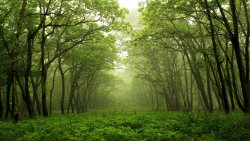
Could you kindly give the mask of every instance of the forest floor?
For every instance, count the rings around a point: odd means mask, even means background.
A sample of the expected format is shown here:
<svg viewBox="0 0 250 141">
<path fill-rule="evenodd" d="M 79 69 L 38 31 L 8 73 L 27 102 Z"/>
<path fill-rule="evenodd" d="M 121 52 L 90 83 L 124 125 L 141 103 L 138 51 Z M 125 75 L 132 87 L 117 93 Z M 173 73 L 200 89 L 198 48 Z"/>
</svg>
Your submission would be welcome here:
<svg viewBox="0 0 250 141">
<path fill-rule="evenodd" d="M 114 112 L 107 111 L 105 112 L 90 112 L 85 114 L 77 115 L 54 116 L 46 118 L 40 117 L 33 119 L 23 119 L 17 124 L 15 124 L 11 121 L 0 121 L 0 141 L 12 141 L 16 140 L 21 141 L 68 141 L 80 140 L 85 141 L 137 141 L 141 140 L 146 141 L 170 141 L 172 140 L 177 141 L 192 140 L 190 141 L 199 140 L 210 140 L 243 141 L 250 140 L 250 115 L 247 115 L 240 112 L 234 112 L 228 115 L 221 113 L 215 113 L 207 116 L 200 113 L 195 113 L 167 112 Z"/>
</svg>

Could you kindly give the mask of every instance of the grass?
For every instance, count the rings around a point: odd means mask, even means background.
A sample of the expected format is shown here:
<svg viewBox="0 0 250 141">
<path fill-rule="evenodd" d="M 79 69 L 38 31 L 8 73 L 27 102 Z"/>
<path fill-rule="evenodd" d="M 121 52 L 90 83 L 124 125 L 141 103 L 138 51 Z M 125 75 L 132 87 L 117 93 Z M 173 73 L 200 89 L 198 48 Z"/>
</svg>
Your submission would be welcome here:
<svg viewBox="0 0 250 141">
<path fill-rule="evenodd" d="M 178 112 L 97 112 L 90 113 L 79 115 L 74 115 L 56 116 L 47 118 L 25 119 L 21 120 L 19 124 L 14 124 L 10 121 L 0 121 L 0 141 L 15 141 L 13 140 L 22 141 L 75 141 L 79 140 L 86 141 L 136 141 L 140 140 L 145 141 L 182 141 L 189 140 L 193 141 L 198 140 L 214 140 L 237 141 L 249 140 L 250 136 L 250 115 L 246 115 L 241 113 L 232 113 L 229 115 L 225 115 L 221 113 L 217 113 L 207 116 L 198 113 L 194 114 L 189 114 Z"/>
</svg>

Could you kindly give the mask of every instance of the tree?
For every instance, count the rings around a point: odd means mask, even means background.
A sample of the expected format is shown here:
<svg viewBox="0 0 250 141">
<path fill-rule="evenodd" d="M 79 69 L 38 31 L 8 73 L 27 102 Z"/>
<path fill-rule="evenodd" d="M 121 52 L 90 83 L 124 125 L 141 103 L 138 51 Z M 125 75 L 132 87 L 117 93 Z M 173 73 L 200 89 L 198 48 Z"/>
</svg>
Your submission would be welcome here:
<svg viewBox="0 0 250 141">
<path fill-rule="evenodd" d="M 152 55 L 145 56 L 143 52 L 144 57 L 153 63 L 154 69 L 150 69 L 146 68 L 140 69 L 141 73 L 146 74 L 148 79 L 152 81 L 158 75 L 157 86 L 171 85 L 161 79 L 167 76 L 158 74 L 170 73 L 174 76 L 172 69 L 180 65 L 173 64 L 169 66 L 163 72 L 160 68 L 166 64 L 170 64 L 172 58 L 178 58 L 173 55 L 162 64 L 160 62 L 164 57 L 158 59 L 153 56 L 160 57 L 163 51 L 174 52 L 184 59 L 176 61 L 183 63 L 188 62 L 188 67 L 194 78 L 202 100 L 201 103 L 209 113 L 213 111 L 213 97 L 216 97 L 218 105 L 224 109 L 225 113 L 228 113 L 230 108 L 229 106 L 230 102 L 233 110 L 234 100 L 232 93 L 233 87 L 236 100 L 240 108 L 247 113 L 248 102 L 247 98 L 248 92 L 245 92 L 248 88 L 247 84 L 249 81 L 248 75 L 249 71 L 248 47 L 246 47 L 249 41 L 249 36 L 247 27 L 249 27 L 248 7 L 246 1 L 238 2 L 232 1 L 228 2 L 224 1 L 199 1 L 195 0 L 185 1 L 153 1 L 146 1 L 140 9 L 142 21 L 144 28 L 137 33 L 135 37 L 132 46 L 134 46 L 132 54 L 138 47 L 139 51 L 150 52 L 151 49 L 156 48 L 160 51 L 163 47 L 165 49 L 156 53 L 158 55 Z M 175 84 L 180 87 L 182 91 L 178 92 L 183 94 L 183 91 L 189 87 L 182 88 L 183 84 L 176 81 L 169 89 L 176 88 Z M 241 86 L 242 96 L 238 95 L 237 81 L 239 81 L 235 76 L 240 76 L 239 79 Z M 229 53 L 228 45 L 233 47 L 235 55 Z M 181 81 L 188 77 L 186 73 L 178 79 Z M 236 60 L 239 74 L 234 71 Z M 244 100 L 244 109 L 241 103 L 241 96 Z M 173 91 L 169 96 L 174 96 Z M 180 76 L 176 70 L 176 76 Z M 210 83 L 214 89 L 212 92 Z M 242 10 L 235 12 L 242 7 Z M 229 104 L 228 96 L 231 99 Z M 232 12 L 227 12 L 229 8 Z M 227 44 L 229 40 L 232 44 Z M 180 94 L 177 98 L 181 99 Z M 151 70 L 145 73 L 145 70 Z M 184 101 L 188 100 L 184 97 Z M 157 75 L 153 76 L 154 72 Z M 166 103 L 171 104 L 171 102 Z"/>
<path fill-rule="evenodd" d="M 41 114 L 41 108 L 44 116 L 48 116 L 47 103 L 47 86 L 48 72 L 56 67 L 57 60 L 64 59 L 63 57 L 70 51 L 75 48 L 85 46 L 85 44 L 91 44 L 97 40 L 100 35 L 111 34 L 115 30 L 124 30 L 127 25 L 123 20 L 125 17 L 126 10 L 120 8 L 116 0 L 106 1 L 91 0 L 85 1 L 74 1 L 74 2 L 62 0 L 62 1 L 56 0 L 54 1 L 50 0 L 48 1 L 22 1 L 18 2 L 12 1 L 1 1 L 0 18 L 1 16 L 0 31 L 0 44 L 4 46 L 4 49 L 1 48 L 1 54 L 5 55 L 8 60 L 14 60 L 4 62 L 11 66 L 12 65 L 13 74 L 1 75 L 1 87 L 7 86 L 6 91 L 6 105 L 5 116 L 7 117 L 11 110 L 16 114 L 16 102 L 17 97 L 21 97 L 27 106 L 29 116 L 33 117 L 36 111 L 35 107 L 36 105 L 38 114 Z M 1 64 L 1 74 L 2 73 L 9 72 L 2 69 L 5 64 Z M 20 91 L 22 95 L 16 95 L 16 91 Z M 42 103 L 40 106 L 40 90 L 41 92 L 41 97 Z M 114 39 L 113 41 L 106 45 L 114 44 Z M 10 90 L 12 84 L 13 86 L 12 94 Z M 11 93 L 14 98 L 9 98 Z M 19 87 L 15 86 L 18 81 Z M 12 109 L 10 106 L 12 99 Z M 110 39 L 105 37 L 104 39 L 108 40 Z M 15 8 L 17 7 L 22 7 L 19 9 Z M 92 47 L 93 46 L 87 45 L 86 46 Z M 33 89 L 31 89 L 31 83 Z"/>
</svg>

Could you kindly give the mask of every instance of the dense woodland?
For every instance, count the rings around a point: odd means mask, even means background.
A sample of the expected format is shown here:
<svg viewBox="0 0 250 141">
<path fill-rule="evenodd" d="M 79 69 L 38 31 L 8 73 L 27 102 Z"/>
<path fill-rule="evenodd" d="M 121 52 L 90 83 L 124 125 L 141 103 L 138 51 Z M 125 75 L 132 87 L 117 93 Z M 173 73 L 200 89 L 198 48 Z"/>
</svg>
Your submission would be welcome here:
<svg viewBox="0 0 250 141">
<path fill-rule="evenodd" d="M 38 115 L 48 116 L 52 114 L 53 109 L 60 110 L 62 114 L 73 112 L 79 113 L 86 112 L 90 99 L 96 99 L 97 95 L 101 91 L 108 91 L 109 79 L 113 77 L 106 72 L 114 67 L 114 62 L 117 57 L 117 50 L 115 46 L 115 32 L 126 29 L 129 25 L 123 21 L 127 10 L 120 8 L 118 3 L 114 0 L 104 1 L 95 0 L 73 1 L 64 0 L 18 1 L 9 1 L 5 0 L 0 2 L 1 6 L 0 12 L 1 16 L 1 24 L 0 28 L 1 40 L 1 52 L 0 105 L 0 117 L 5 118 L 12 117 L 17 114 L 25 115 L 26 113 L 31 117 Z M 106 90 L 102 90 L 104 86 Z"/>
<path fill-rule="evenodd" d="M 121 7 L 117 0 L 0 0 L 0 7 L 0 140 L 112 140 L 116 141 L 149 140 L 248 140 L 250 135 L 250 122 L 249 118 L 250 108 L 250 65 L 249 61 L 250 29 L 250 1 L 246 0 L 146 0 L 139 3 L 139 9 L 129 10 Z"/>
<path fill-rule="evenodd" d="M 216 108 L 227 113 L 238 108 L 243 112 L 250 113 L 250 106 L 249 57 L 250 17 L 249 2 L 244 0 L 232 0 L 228 1 L 220 0 L 194 0 L 164 1 L 150 0 L 142 4 L 140 9 L 142 26 L 133 33 L 133 40 L 129 42 L 130 47 L 128 49 L 132 67 L 137 73 L 140 78 L 148 81 L 155 92 L 154 97 L 164 97 L 168 111 L 191 111 L 194 109 L 203 109 L 211 114 Z"/>
<path fill-rule="evenodd" d="M 60 0 L 33 0 L 27 1 L 1 0 L 0 5 L 0 55 L 1 59 L 0 66 L 0 119 L 14 118 L 18 120 L 20 116 L 27 117 L 34 117 L 38 115 L 49 116 L 54 112 L 63 114 L 87 112 L 89 108 L 116 107 L 127 105 L 153 108 L 153 110 L 184 111 L 188 112 L 197 111 L 203 111 L 210 113 L 217 109 L 227 114 L 234 110 L 240 110 L 245 113 L 250 113 L 249 49 L 250 31 L 250 9 L 249 2 L 245 0 L 187 0 L 149 0 L 140 3 L 140 17 L 138 25 L 128 21 L 134 21 L 137 13 L 131 13 L 126 17 L 128 10 L 121 8 L 116 0 L 80 0 L 76 1 Z M 123 78 L 113 73 L 119 64 L 126 65 Z M 129 56 L 122 58 L 118 55 L 122 51 L 127 51 Z M 126 82 L 127 77 L 131 79 Z"/>
</svg>

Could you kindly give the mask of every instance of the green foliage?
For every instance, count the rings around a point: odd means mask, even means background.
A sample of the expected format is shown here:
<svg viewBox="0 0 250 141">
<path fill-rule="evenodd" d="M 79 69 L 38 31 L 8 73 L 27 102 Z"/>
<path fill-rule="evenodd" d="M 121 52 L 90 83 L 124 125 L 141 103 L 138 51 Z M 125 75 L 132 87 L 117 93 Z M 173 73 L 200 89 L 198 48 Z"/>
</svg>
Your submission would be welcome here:
<svg viewBox="0 0 250 141">
<path fill-rule="evenodd" d="M 93 112 L 83 115 L 70 115 L 61 117 L 41 118 L 30 120 L 22 120 L 20 123 L 16 124 L 6 121 L 1 121 L 0 134 L 0 140 L 8 141 L 9 140 L 27 141 L 40 140 L 72 140 L 70 141 L 79 140 L 91 141 L 95 140 L 106 141 L 104 140 L 113 141 L 133 141 L 142 140 L 146 141 L 159 140 L 159 141 L 170 140 L 176 141 L 183 140 L 226 140 L 228 141 L 247 140 L 250 135 L 250 124 L 249 115 L 245 115 L 240 113 L 233 113 L 230 115 L 225 115 L 220 113 L 206 116 L 202 114 L 189 114 L 177 112 L 165 112 L 167 113 L 159 112 L 146 112 L 142 113 L 130 112 L 125 113 L 115 112 L 103 112 L 98 114 Z"/>
</svg>

